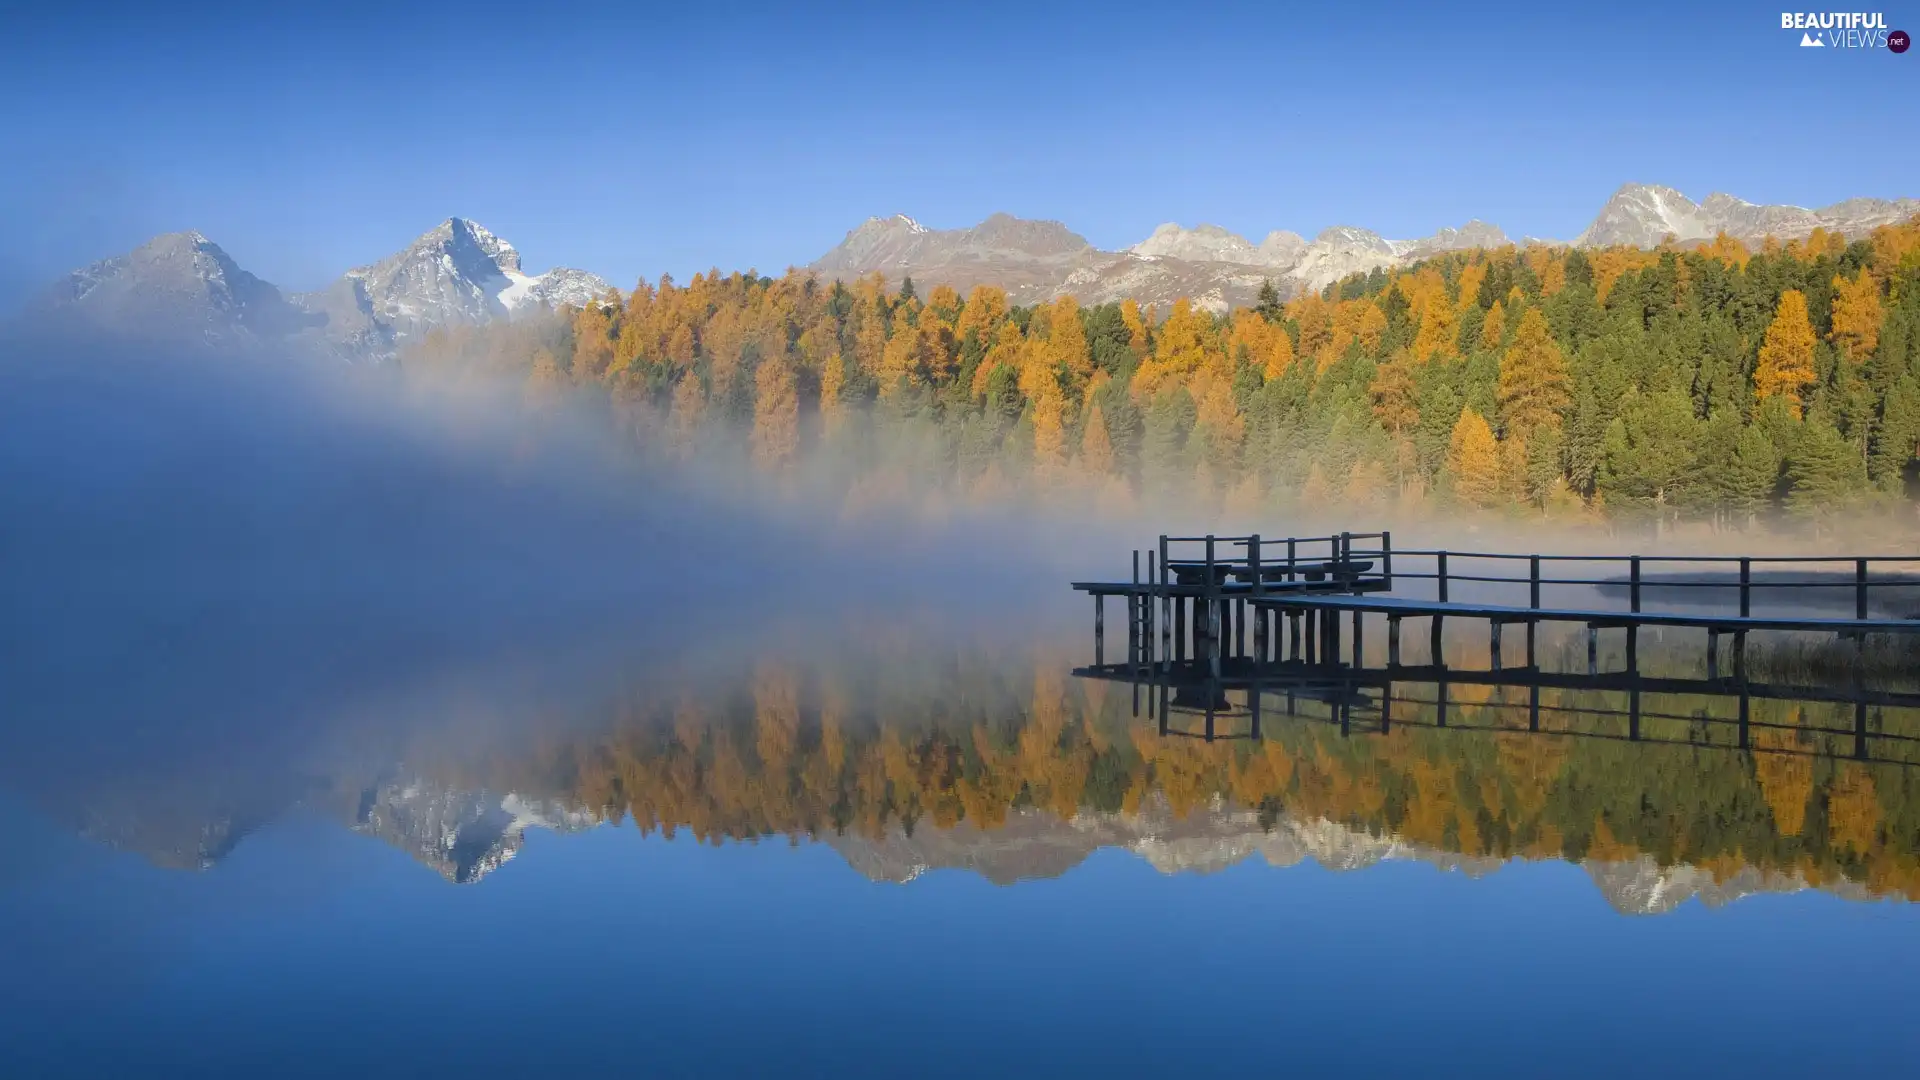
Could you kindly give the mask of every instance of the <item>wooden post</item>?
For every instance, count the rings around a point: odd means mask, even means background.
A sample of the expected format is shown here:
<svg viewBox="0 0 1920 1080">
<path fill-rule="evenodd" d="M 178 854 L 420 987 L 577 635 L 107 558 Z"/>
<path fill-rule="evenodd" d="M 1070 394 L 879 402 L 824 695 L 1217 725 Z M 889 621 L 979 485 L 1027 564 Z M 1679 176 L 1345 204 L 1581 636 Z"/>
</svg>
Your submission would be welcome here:
<svg viewBox="0 0 1920 1080">
<path fill-rule="evenodd" d="M 1632 612 L 1637 613 L 1641 612 L 1641 556 L 1635 555 L 1630 557 L 1630 606 Z"/>
<path fill-rule="evenodd" d="M 1290 583 L 1296 580 L 1297 544 L 1297 539 L 1290 537 L 1287 542 L 1287 579 Z"/>
<path fill-rule="evenodd" d="M 1541 608 L 1541 557 L 1536 554 L 1530 558 L 1530 607 L 1537 613 Z M 1531 669 L 1537 669 L 1537 656 L 1536 643 L 1538 619 L 1528 619 L 1526 626 L 1526 664 Z"/>
<path fill-rule="evenodd" d="M 1264 572 L 1262 566 L 1261 539 L 1258 533 L 1249 537 L 1249 563 L 1252 576 L 1251 593 L 1256 599 L 1264 596 Z M 1255 621 L 1254 634 L 1254 650 L 1256 662 L 1263 663 L 1267 660 L 1267 613 L 1256 604 L 1252 606 Z"/>
<path fill-rule="evenodd" d="M 1860 557 L 1856 562 L 1855 570 L 1856 586 L 1856 618 L 1864 622 L 1868 616 L 1868 560 Z M 1856 682 L 1864 665 L 1864 655 L 1867 636 L 1865 631 L 1861 630 L 1854 635 L 1856 668 Z M 1864 756 L 1864 742 L 1860 743 L 1861 756 Z"/>
<path fill-rule="evenodd" d="M 1383 531 L 1381 538 L 1381 567 L 1382 579 L 1388 592 L 1392 590 L 1392 558 L 1391 531 Z"/>
<path fill-rule="evenodd" d="M 1391 613 L 1388 617 L 1388 650 L 1387 665 L 1390 670 L 1398 667 L 1400 663 L 1400 630 L 1401 616 Z"/>
<path fill-rule="evenodd" d="M 1173 602 L 1173 664 L 1187 658 L 1187 598 L 1183 596 L 1174 596 Z"/>
<path fill-rule="evenodd" d="M 1751 616 L 1751 577 L 1752 561 L 1750 557 L 1741 557 L 1740 562 L 1740 617 L 1746 618 Z"/>
<path fill-rule="evenodd" d="M 1437 612 L 1432 617 L 1430 630 L 1431 638 L 1430 645 L 1431 661 L 1434 666 L 1439 667 L 1444 665 L 1443 652 L 1443 638 L 1444 616 Z M 1447 552 L 1443 550 L 1437 553 L 1436 565 L 1437 601 L 1443 605 L 1448 602 L 1449 591 L 1447 561 Z"/>
<path fill-rule="evenodd" d="M 1637 680 L 1639 674 L 1637 664 L 1637 643 L 1639 626 L 1631 623 L 1626 629 L 1627 672 Z"/>
<path fill-rule="evenodd" d="M 1719 631 L 1715 628 L 1708 628 L 1707 669 L 1707 677 L 1709 681 L 1717 681 L 1718 673 Z"/>
<path fill-rule="evenodd" d="M 1095 660 L 1096 666 L 1104 666 L 1104 601 L 1105 597 L 1103 593 L 1095 593 L 1094 599 L 1095 607 L 1095 620 L 1094 624 L 1096 652 Z"/>
<path fill-rule="evenodd" d="M 1352 666 L 1357 670 L 1364 669 L 1364 652 L 1363 645 L 1364 613 L 1357 609 L 1353 612 L 1352 627 Z"/>
<path fill-rule="evenodd" d="M 1502 669 L 1503 658 L 1502 641 L 1502 621 L 1496 618 L 1489 620 L 1491 670 L 1499 673 Z"/>
<path fill-rule="evenodd" d="M 1213 677 L 1219 677 L 1219 662 L 1221 647 L 1221 624 L 1218 600 L 1218 584 L 1216 575 L 1215 538 L 1211 533 L 1205 537 L 1205 578 L 1203 582 L 1207 640 L 1207 660 Z"/>
<path fill-rule="evenodd" d="M 1597 662 L 1597 652 L 1598 630 L 1597 626 L 1588 623 L 1587 648 L 1588 671 L 1589 677 L 1598 675 Z"/>
<path fill-rule="evenodd" d="M 1140 561 L 1138 548 L 1132 551 L 1132 569 L 1131 586 L 1128 596 L 1128 632 L 1129 646 L 1128 661 L 1130 669 L 1138 666 L 1140 655 L 1140 647 L 1143 628 L 1139 616 L 1140 574 Z M 1135 705 L 1137 710 L 1138 699 L 1136 682 Z"/>
<path fill-rule="evenodd" d="M 1540 687 L 1537 680 L 1530 685 L 1529 704 L 1529 731 L 1538 733 L 1540 729 Z"/>
</svg>

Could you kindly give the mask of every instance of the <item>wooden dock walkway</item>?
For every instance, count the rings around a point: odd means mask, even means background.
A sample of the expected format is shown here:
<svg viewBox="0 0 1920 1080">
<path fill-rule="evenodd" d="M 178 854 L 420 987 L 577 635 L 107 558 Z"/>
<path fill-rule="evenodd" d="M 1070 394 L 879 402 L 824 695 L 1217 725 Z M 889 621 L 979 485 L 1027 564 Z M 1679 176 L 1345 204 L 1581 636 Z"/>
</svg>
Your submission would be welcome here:
<svg viewBox="0 0 1920 1080">
<path fill-rule="evenodd" d="M 1598 634 L 1603 630 L 1625 631 L 1626 675 L 1638 678 L 1641 630 L 1687 628 L 1705 630 L 1708 677 L 1717 680 L 1722 637 L 1729 637 L 1735 677 L 1744 678 L 1750 632 L 1837 635 L 1863 650 L 1870 635 L 1920 635 L 1920 557 L 1607 556 L 1394 550 L 1390 532 L 1265 540 L 1261 537 L 1161 537 L 1155 549 L 1134 553 L 1130 581 L 1071 583 L 1095 599 L 1095 666 L 1105 664 L 1105 599 L 1116 595 L 1126 600 L 1128 664 L 1164 665 L 1199 659 L 1209 663 L 1216 678 L 1229 658 L 1339 666 L 1350 640 L 1353 667 L 1361 668 L 1366 615 L 1386 620 L 1388 669 L 1400 667 L 1401 623 L 1410 616 L 1429 620 L 1429 661 L 1440 666 L 1448 620 L 1485 622 L 1492 671 L 1504 667 L 1503 629 L 1517 624 L 1525 629 L 1525 668 L 1538 669 L 1537 628 L 1544 623 L 1581 623 L 1588 629 L 1588 678 L 1598 675 Z M 1728 610 L 1647 610 L 1647 590 L 1727 602 Z M 1807 599 L 1850 598 L 1850 615 L 1804 610 Z M 1586 590 L 1577 603 L 1545 603 L 1546 591 Z M 1756 614 L 1755 600 L 1771 600 L 1797 609 Z M 1524 595 L 1525 602 L 1492 602 L 1483 595 L 1503 591 Z M 1604 605 L 1608 593 L 1624 593 L 1625 607 Z M 1453 592 L 1465 584 L 1481 596 L 1457 599 Z M 1593 565 L 1618 569 L 1611 574 L 1578 573 Z M 1505 572 L 1523 562 L 1527 573 Z"/>
</svg>

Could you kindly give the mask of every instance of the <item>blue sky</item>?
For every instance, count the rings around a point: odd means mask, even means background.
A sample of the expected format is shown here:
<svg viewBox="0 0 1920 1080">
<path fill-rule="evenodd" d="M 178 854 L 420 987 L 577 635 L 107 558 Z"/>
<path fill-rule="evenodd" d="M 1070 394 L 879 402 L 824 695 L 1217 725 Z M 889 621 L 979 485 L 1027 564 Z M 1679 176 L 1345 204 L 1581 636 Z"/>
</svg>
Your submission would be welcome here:
<svg viewBox="0 0 1920 1080">
<path fill-rule="evenodd" d="M 1720 189 L 1754 200 L 1818 205 L 1856 195 L 1920 195 L 1910 111 L 1920 99 L 1920 55 L 1801 50 L 1771 4 L 1611 5 L 1593 11 L 1337 4 L 837 4 L 816 9 L 744 1 L 722 5 L 418 3 L 53 5 L 0 15 L 1 296 L 171 229 L 199 228 L 268 280 L 300 290 L 392 250 L 452 213 L 475 218 L 519 245 L 531 271 L 562 263 L 595 270 L 626 287 L 636 276 L 751 267 L 773 271 L 815 258 L 868 215 L 905 212 L 939 228 L 970 224 L 996 210 L 1062 220 L 1104 248 L 1136 242 L 1161 221 L 1213 221 L 1250 235 L 1351 223 L 1406 237 L 1481 216 L 1517 235 L 1572 236 L 1622 181 L 1666 182 L 1697 198 Z M 1920 28 L 1919 6 L 1886 12 L 1890 26 Z"/>
</svg>

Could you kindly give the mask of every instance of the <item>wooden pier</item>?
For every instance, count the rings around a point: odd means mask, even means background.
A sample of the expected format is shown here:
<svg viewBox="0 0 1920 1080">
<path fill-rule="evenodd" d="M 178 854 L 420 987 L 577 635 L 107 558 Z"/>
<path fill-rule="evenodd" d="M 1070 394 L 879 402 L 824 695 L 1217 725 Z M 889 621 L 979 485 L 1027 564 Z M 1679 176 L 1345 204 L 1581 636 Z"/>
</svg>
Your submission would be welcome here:
<svg viewBox="0 0 1920 1080">
<path fill-rule="evenodd" d="M 1856 734 L 1864 739 L 1867 706 L 1920 707 L 1920 696 L 1873 692 L 1858 681 L 1843 687 L 1782 687 L 1753 684 L 1747 677 L 1749 633 L 1831 635 L 1863 651 L 1870 636 L 1920 634 L 1920 557 L 1587 556 L 1394 549 L 1386 532 L 1269 540 L 1258 537 L 1161 537 L 1155 549 L 1134 553 L 1132 578 L 1124 582 L 1073 582 L 1095 600 L 1095 663 L 1078 674 L 1158 686 L 1160 718 L 1186 693 L 1214 693 L 1250 682 L 1288 684 L 1293 698 L 1323 684 L 1352 699 L 1396 682 L 1432 682 L 1445 694 L 1448 683 L 1486 683 L 1544 688 L 1622 690 L 1629 696 L 1630 730 L 1637 733 L 1639 696 L 1645 692 L 1737 696 L 1742 719 L 1753 697 L 1850 702 L 1862 711 Z M 1651 677 L 1641 671 L 1642 632 L 1664 635 L 1671 629 L 1704 630 L 1706 677 L 1698 680 Z M 1586 671 L 1542 672 L 1539 662 L 1539 627 L 1575 623 L 1586 630 Z M 1450 621 L 1485 625 L 1488 665 L 1484 671 L 1448 667 L 1444 639 Z M 1105 654 L 1105 600 L 1124 597 L 1127 613 L 1126 660 L 1108 665 Z M 1428 620 L 1427 664 L 1402 663 L 1402 622 L 1408 618 Z M 1368 669 L 1363 637 L 1369 618 L 1386 623 L 1385 663 Z M 1624 668 L 1603 672 L 1599 666 L 1602 631 L 1624 634 Z M 1524 662 L 1508 667 L 1503 631 L 1518 626 L 1524 633 Z M 1721 677 L 1722 638 L 1729 642 L 1731 678 Z M 1649 593 L 1667 602 L 1661 611 L 1648 606 Z"/>
</svg>

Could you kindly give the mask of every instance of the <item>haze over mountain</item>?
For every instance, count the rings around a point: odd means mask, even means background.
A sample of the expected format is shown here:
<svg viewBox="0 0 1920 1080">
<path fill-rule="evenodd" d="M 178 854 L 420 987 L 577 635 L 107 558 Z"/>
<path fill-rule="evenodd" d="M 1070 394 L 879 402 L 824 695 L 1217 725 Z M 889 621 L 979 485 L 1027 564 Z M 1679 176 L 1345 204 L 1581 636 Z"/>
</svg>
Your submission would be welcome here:
<svg viewBox="0 0 1920 1080">
<path fill-rule="evenodd" d="M 197 231 L 162 235 L 132 252 L 75 271 L 45 291 L 28 313 L 51 323 L 231 347 L 292 344 L 352 360 L 388 359 L 435 327 L 479 324 L 549 307 L 581 306 L 606 293 L 609 283 L 587 271 L 561 267 L 529 276 L 514 245 L 469 219 L 450 218 L 394 254 L 348 271 L 324 290 L 288 295 L 238 266 L 218 245 Z M 1405 264 L 1443 252 L 1514 243 L 1499 226 L 1476 219 L 1422 238 L 1395 240 L 1356 226 L 1333 226 L 1309 239 L 1278 229 L 1256 242 L 1216 225 L 1164 224 L 1122 251 L 1102 251 L 1060 222 L 1027 220 L 999 212 L 970 228 L 932 229 L 905 215 L 868 219 L 807 267 L 826 278 L 849 279 L 878 272 L 895 284 L 910 276 L 922 287 L 996 285 L 1023 305 L 1069 293 L 1088 305 L 1129 299 L 1162 306 L 1182 296 L 1213 312 L 1251 304 L 1268 281 L 1285 296 L 1323 288 L 1350 275 Z M 1687 243 L 1726 233 L 1749 244 L 1805 237 L 1818 227 L 1853 238 L 1920 213 L 1920 199 L 1854 198 L 1820 209 L 1750 203 L 1718 192 L 1697 203 L 1669 187 L 1629 183 L 1618 190 L 1572 243 L 1582 246 L 1655 246 L 1668 237 Z"/>
<path fill-rule="evenodd" d="M 28 309 L 27 319 L 55 325 L 80 325 L 118 335 L 224 347 L 291 346 L 311 348 L 352 360 L 385 359 L 435 327 L 476 324 L 549 307 L 580 306 L 605 293 L 609 285 L 593 274 L 565 267 L 530 276 L 523 271 L 518 250 L 477 223 L 458 217 L 448 219 L 391 256 L 349 270 L 324 290 L 289 295 L 244 270 L 214 242 L 195 230 L 160 236 L 128 254 L 83 267 L 46 290 Z"/>
</svg>

